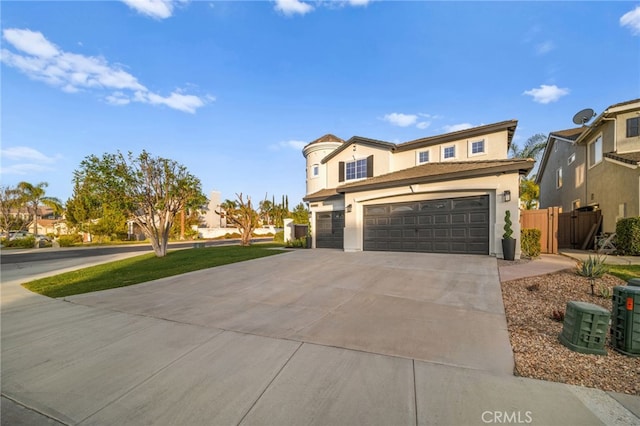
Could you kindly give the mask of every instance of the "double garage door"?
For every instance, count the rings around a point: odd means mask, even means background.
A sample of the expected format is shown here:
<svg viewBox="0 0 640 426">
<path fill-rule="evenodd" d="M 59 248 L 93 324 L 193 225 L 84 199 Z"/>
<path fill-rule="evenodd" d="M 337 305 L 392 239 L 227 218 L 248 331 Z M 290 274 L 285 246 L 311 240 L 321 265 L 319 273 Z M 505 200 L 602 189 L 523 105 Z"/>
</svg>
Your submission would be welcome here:
<svg viewBox="0 0 640 426">
<path fill-rule="evenodd" d="M 429 252 L 446 253 L 489 254 L 489 196 L 484 196 L 469 197 L 364 206 L 364 250 Z"/>
</svg>

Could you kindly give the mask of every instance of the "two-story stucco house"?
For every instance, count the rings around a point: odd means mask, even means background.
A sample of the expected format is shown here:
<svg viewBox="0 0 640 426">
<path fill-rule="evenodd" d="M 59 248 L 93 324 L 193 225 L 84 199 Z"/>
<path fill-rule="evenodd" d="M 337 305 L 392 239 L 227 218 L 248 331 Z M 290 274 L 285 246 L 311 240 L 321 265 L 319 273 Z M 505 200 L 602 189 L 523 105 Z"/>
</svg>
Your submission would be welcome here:
<svg viewBox="0 0 640 426">
<path fill-rule="evenodd" d="M 602 231 L 608 233 L 615 232 L 616 222 L 621 218 L 640 215 L 640 98 L 610 106 L 589 125 L 578 128 L 554 132 L 550 132 L 536 181 L 540 186 L 540 208 L 560 206 L 564 212 L 586 207 L 599 208 L 603 214 Z"/>
<path fill-rule="evenodd" d="M 307 167 L 306 197 L 311 213 L 313 248 L 341 248 L 347 251 L 375 250 L 481 254 L 502 256 L 501 241 L 506 210 L 511 210 L 515 238 L 519 236 L 518 206 L 519 178 L 533 167 L 533 159 L 508 159 L 507 155 L 517 124 L 516 119 L 397 144 L 355 136 L 346 141 L 328 133 L 303 147 Z"/>
</svg>

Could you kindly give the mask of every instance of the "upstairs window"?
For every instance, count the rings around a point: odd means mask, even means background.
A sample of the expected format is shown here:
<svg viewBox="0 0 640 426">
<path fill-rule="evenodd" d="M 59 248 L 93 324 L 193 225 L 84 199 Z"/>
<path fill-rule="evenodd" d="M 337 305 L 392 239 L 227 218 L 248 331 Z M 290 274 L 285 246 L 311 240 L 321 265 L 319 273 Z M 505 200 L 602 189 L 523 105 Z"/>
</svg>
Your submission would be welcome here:
<svg viewBox="0 0 640 426">
<path fill-rule="evenodd" d="M 556 188 L 559 189 L 562 187 L 562 168 L 558 168 L 556 171 Z"/>
<path fill-rule="evenodd" d="M 350 162 L 346 162 L 345 166 L 346 180 L 362 179 L 367 177 L 367 159 L 360 159 Z"/>
<path fill-rule="evenodd" d="M 626 137 L 635 137 L 640 135 L 640 117 L 635 117 L 626 120 Z"/>
<path fill-rule="evenodd" d="M 589 144 L 589 167 L 593 167 L 602 161 L 603 155 L 602 136 L 598 136 L 594 141 Z"/>
<path fill-rule="evenodd" d="M 485 154 L 485 143 L 484 139 L 479 141 L 475 141 L 471 142 L 470 147 L 470 156 Z"/>
<path fill-rule="evenodd" d="M 420 151 L 418 154 L 418 162 L 419 164 L 426 163 L 430 161 L 429 155 L 429 151 Z"/>
<path fill-rule="evenodd" d="M 451 159 L 455 159 L 456 156 L 455 151 L 455 145 L 450 145 L 452 146 L 447 146 L 442 148 L 443 155 L 442 153 L 442 155 L 444 160 Z"/>
<path fill-rule="evenodd" d="M 575 153 L 573 153 L 568 157 L 567 164 L 570 165 L 575 161 Z"/>
<path fill-rule="evenodd" d="M 319 174 L 319 166 L 318 164 L 314 164 L 312 167 L 312 175 L 313 177 L 317 177 Z"/>
</svg>

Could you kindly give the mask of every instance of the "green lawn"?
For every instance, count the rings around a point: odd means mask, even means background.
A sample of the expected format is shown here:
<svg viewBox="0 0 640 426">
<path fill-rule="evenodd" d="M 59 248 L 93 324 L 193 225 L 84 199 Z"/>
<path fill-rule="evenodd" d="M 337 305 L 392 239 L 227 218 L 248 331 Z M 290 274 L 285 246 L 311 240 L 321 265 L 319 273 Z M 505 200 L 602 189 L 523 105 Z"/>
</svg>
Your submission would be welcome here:
<svg viewBox="0 0 640 426">
<path fill-rule="evenodd" d="M 609 275 L 610 274 L 616 276 L 626 281 L 632 278 L 640 278 L 640 265 L 607 265 Z"/>
<path fill-rule="evenodd" d="M 222 265 L 283 253 L 285 250 L 277 250 L 282 245 L 274 244 L 260 244 L 247 247 L 233 246 L 213 247 L 170 251 L 165 257 L 159 258 L 151 253 L 69 272 L 25 283 L 24 287 L 36 293 L 51 297 L 61 297 L 126 286 Z"/>
</svg>

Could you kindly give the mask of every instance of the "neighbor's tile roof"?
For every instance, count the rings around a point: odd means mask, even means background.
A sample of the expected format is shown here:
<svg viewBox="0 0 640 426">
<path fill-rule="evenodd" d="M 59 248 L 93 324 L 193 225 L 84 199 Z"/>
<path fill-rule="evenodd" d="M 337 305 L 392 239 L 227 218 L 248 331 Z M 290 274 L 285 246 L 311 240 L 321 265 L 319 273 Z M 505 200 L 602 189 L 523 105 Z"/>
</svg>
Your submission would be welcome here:
<svg viewBox="0 0 640 426">
<path fill-rule="evenodd" d="M 583 126 L 581 127 L 573 128 L 564 130 L 554 131 L 549 134 L 552 136 L 556 136 L 560 137 L 564 139 L 572 140 L 576 140 L 586 129 L 587 128 Z"/>
<path fill-rule="evenodd" d="M 359 190 L 364 190 L 419 183 L 461 179 L 493 174 L 512 172 L 526 172 L 532 169 L 535 161 L 531 159 L 506 159 L 504 160 L 470 161 L 460 162 L 447 162 L 429 163 L 398 171 L 343 185 L 337 188 L 337 192 L 353 192 Z"/>
<path fill-rule="evenodd" d="M 625 153 L 619 154 L 621 153 L 605 153 L 604 156 L 618 161 L 630 164 L 636 165 L 640 164 L 640 150 L 635 152 Z"/>
</svg>

